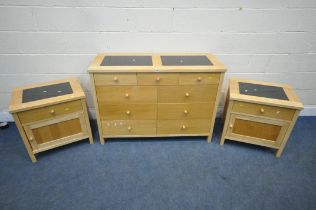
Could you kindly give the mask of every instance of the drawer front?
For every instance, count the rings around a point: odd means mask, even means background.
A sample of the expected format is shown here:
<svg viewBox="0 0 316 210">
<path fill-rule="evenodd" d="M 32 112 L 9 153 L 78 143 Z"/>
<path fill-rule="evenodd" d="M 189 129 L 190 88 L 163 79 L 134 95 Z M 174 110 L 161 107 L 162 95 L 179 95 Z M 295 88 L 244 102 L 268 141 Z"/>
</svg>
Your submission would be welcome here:
<svg viewBox="0 0 316 210">
<path fill-rule="evenodd" d="M 195 134 L 208 135 L 210 131 L 211 121 L 206 119 L 193 119 L 191 120 L 158 120 L 157 127 L 157 134 Z"/>
<path fill-rule="evenodd" d="M 157 113 L 157 105 L 155 104 L 118 104 L 120 103 L 114 104 L 100 103 L 99 109 L 100 113 L 100 116 L 102 120 L 143 120 L 156 119 Z"/>
<path fill-rule="evenodd" d="M 114 121 L 102 121 L 102 125 L 103 133 L 106 137 L 107 136 L 136 135 L 156 135 L 156 121 L 154 120 L 116 120 Z"/>
<path fill-rule="evenodd" d="M 94 74 L 95 85 L 97 86 L 112 85 L 135 85 L 137 84 L 136 73 L 122 73 L 118 74 L 112 73 L 105 73 L 103 74 Z"/>
<path fill-rule="evenodd" d="M 118 87 L 110 86 L 103 86 L 101 87 L 96 87 L 97 97 L 98 102 L 107 103 L 156 103 L 157 101 L 157 91 L 156 87 L 152 86 L 122 86 Z"/>
<path fill-rule="evenodd" d="M 174 73 L 138 73 L 137 76 L 138 85 L 178 85 L 178 74 Z"/>
<path fill-rule="evenodd" d="M 182 85 L 192 85 L 209 84 L 218 84 L 220 79 L 220 73 L 181 73 L 179 77 L 179 84 Z"/>
<path fill-rule="evenodd" d="M 190 104 L 158 104 L 158 119 L 211 119 L 213 112 L 214 107 L 214 103 L 192 103 Z"/>
<path fill-rule="evenodd" d="M 82 109 L 82 105 L 80 100 L 76 100 L 78 101 L 67 102 L 60 104 L 39 108 L 32 110 L 25 111 L 18 113 L 19 118 L 22 124 L 30 123 L 38 121 L 43 120 L 51 119 L 55 117 L 72 113 L 83 110 Z"/>
<path fill-rule="evenodd" d="M 210 102 L 215 101 L 218 87 L 218 85 L 198 85 L 200 86 L 194 85 L 188 85 L 184 86 L 161 86 L 157 87 L 158 89 L 158 103 L 182 103 L 203 102 Z"/>
<path fill-rule="evenodd" d="M 243 102 L 235 102 L 233 106 L 233 112 L 242 113 L 258 116 L 268 117 L 273 118 L 284 120 L 292 120 L 293 117 L 295 113 L 295 110 L 280 107 L 276 107 L 265 105 L 256 104 Z"/>
<path fill-rule="evenodd" d="M 289 123 L 282 121 L 269 120 L 264 118 L 234 114 L 232 114 L 230 118 L 229 126 L 227 132 L 228 138 L 231 137 L 249 142 L 249 143 L 260 144 L 275 146 L 279 146 L 283 140 L 287 129 L 289 125 Z"/>
</svg>

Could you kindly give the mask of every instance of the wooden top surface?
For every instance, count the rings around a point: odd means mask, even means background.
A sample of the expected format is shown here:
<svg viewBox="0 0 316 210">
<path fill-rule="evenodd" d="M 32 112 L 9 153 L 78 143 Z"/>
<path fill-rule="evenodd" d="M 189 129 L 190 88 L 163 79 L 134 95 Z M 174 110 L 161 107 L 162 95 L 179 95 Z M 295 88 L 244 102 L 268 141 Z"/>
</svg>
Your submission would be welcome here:
<svg viewBox="0 0 316 210">
<path fill-rule="evenodd" d="M 97 55 L 90 65 L 88 69 L 89 73 L 108 72 L 225 72 L 226 68 L 216 57 L 211 54 L 207 53 L 161 53 L 157 54 L 149 53 L 103 53 Z M 146 66 L 101 66 L 103 59 L 108 56 L 152 56 L 152 65 Z M 184 66 L 186 65 L 171 66 L 163 65 L 162 62 L 161 56 L 206 56 L 211 61 L 212 65 L 190 65 Z"/>
<path fill-rule="evenodd" d="M 60 103 L 74 100 L 78 99 L 85 98 L 85 95 L 83 89 L 81 88 L 79 80 L 76 78 L 67 78 L 69 79 L 50 81 L 52 82 L 39 83 L 26 86 L 20 87 L 15 88 L 12 92 L 9 107 L 9 112 L 12 113 L 23 111 L 36 108 Z M 40 87 L 50 85 L 65 83 L 65 82 L 69 82 L 71 86 L 73 93 L 60 96 L 53 97 L 22 103 L 23 99 L 23 90 L 28 89 Z"/>
<path fill-rule="evenodd" d="M 298 109 L 302 109 L 304 108 L 302 103 L 299 98 L 291 87 L 290 85 L 277 83 L 263 82 L 258 81 L 241 79 L 237 78 L 231 78 L 229 83 L 230 99 L 233 100 L 255 103 L 270 105 L 281 107 L 293 108 Z M 267 86 L 278 87 L 282 88 L 288 99 L 289 100 L 282 100 L 274 98 L 261 97 L 257 96 L 241 94 L 239 85 L 240 81 L 242 83 L 248 83 Z"/>
</svg>

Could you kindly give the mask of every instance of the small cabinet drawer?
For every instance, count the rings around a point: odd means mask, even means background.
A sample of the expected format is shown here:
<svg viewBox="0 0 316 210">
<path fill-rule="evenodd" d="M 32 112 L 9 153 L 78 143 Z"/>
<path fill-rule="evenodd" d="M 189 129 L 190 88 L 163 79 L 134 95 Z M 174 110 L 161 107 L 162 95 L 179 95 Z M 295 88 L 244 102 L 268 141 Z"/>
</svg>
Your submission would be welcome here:
<svg viewBox="0 0 316 210">
<path fill-rule="evenodd" d="M 215 101 L 218 87 L 217 85 L 203 85 L 199 86 L 193 85 L 191 86 L 188 85 L 184 86 L 159 86 L 158 89 L 158 103 L 181 103 L 202 102 L 208 102 Z"/>
<path fill-rule="evenodd" d="M 157 124 L 157 134 L 191 134 L 208 135 L 210 131 L 210 120 L 206 119 L 193 119 L 191 120 L 159 120 Z"/>
<path fill-rule="evenodd" d="M 219 82 L 220 77 L 220 73 L 181 73 L 179 79 L 179 84 L 182 85 L 191 85 L 208 84 L 218 84 Z"/>
<path fill-rule="evenodd" d="M 178 74 L 174 73 L 138 73 L 137 76 L 138 85 L 177 85 L 178 83 Z"/>
<path fill-rule="evenodd" d="M 169 104 L 165 103 L 167 104 L 158 104 L 158 119 L 207 119 L 211 119 L 214 106 L 214 103 L 201 103 L 181 104 Z"/>
<path fill-rule="evenodd" d="M 99 107 L 100 115 L 100 116 L 102 120 L 126 120 L 124 119 L 133 120 L 145 120 L 156 119 L 157 113 L 157 105 L 155 104 L 118 104 L 120 103 L 109 104 L 105 103 L 105 104 L 101 103 Z"/>
<path fill-rule="evenodd" d="M 152 86 L 122 86 L 118 87 L 108 86 L 104 86 L 100 87 L 96 87 L 97 96 L 98 98 L 98 102 L 107 103 L 156 103 L 157 101 L 157 91 L 156 87 Z"/>
<path fill-rule="evenodd" d="M 59 104 L 35 109 L 18 113 L 19 121 L 23 124 L 35 122 L 37 121 L 50 119 L 55 117 L 58 116 L 64 115 L 82 110 L 82 105 L 80 100 L 76 100 L 78 101 L 67 102 Z"/>
<path fill-rule="evenodd" d="M 94 74 L 94 81 L 96 86 L 117 85 L 136 85 L 137 83 L 136 73 L 123 73 L 117 74 L 107 73 L 105 74 Z"/>
<path fill-rule="evenodd" d="M 233 106 L 233 112 L 239 113 L 243 113 L 252 115 L 259 116 L 274 118 L 284 120 L 292 120 L 293 117 L 295 113 L 295 110 L 286 108 L 277 107 L 265 105 L 249 103 L 245 102 L 235 102 Z"/>
<path fill-rule="evenodd" d="M 103 133 L 105 137 L 110 136 L 114 136 L 141 135 L 156 135 L 156 121 L 154 120 L 114 120 L 112 121 L 102 121 L 102 125 Z"/>
</svg>

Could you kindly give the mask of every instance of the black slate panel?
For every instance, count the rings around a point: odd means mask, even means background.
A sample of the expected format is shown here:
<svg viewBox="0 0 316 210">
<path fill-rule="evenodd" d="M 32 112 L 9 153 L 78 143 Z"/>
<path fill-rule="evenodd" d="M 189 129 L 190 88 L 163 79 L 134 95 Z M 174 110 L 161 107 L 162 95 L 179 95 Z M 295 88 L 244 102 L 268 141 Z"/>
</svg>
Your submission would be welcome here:
<svg viewBox="0 0 316 210">
<path fill-rule="evenodd" d="M 152 57 L 150 56 L 105 56 L 101 64 L 101 66 L 152 66 Z"/>
<path fill-rule="evenodd" d="M 22 103 L 25 103 L 39 100 L 65 95 L 74 93 L 69 82 L 64 82 L 66 83 L 61 83 L 57 84 L 44 86 L 40 87 L 32 88 L 23 90 L 22 97 Z"/>
<path fill-rule="evenodd" d="M 261 97 L 276 99 L 283 100 L 289 100 L 285 92 L 282 87 L 271 86 L 263 85 L 248 83 L 239 82 L 239 88 L 240 94 Z"/>
<path fill-rule="evenodd" d="M 161 56 L 162 64 L 165 66 L 206 66 L 213 65 L 211 61 L 206 57 L 208 56 Z"/>
</svg>

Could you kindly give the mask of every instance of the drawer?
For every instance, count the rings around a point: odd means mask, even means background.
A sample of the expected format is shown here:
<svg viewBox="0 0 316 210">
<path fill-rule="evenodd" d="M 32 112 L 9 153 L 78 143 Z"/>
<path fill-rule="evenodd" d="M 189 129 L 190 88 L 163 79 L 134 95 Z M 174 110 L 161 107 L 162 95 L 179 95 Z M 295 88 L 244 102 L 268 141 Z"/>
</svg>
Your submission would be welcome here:
<svg viewBox="0 0 316 210">
<path fill-rule="evenodd" d="M 181 104 L 158 104 L 158 119 L 207 119 L 211 119 L 214 107 L 214 102 L 210 102 L 212 103 L 201 103 Z"/>
<path fill-rule="evenodd" d="M 211 120 L 205 119 L 194 119 L 190 120 L 158 120 L 157 127 L 157 134 L 199 134 L 208 135 L 210 131 L 211 124 Z"/>
<path fill-rule="evenodd" d="M 215 101 L 217 92 L 218 85 L 187 85 L 185 86 L 161 86 L 157 87 L 158 89 L 158 103 L 181 103 L 202 102 L 210 102 Z"/>
<path fill-rule="evenodd" d="M 53 105 L 45 107 L 33 109 L 33 110 L 24 111 L 19 113 L 18 114 L 19 119 L 22 124 L 30 123 L 38 121 L 43 120 L 51 119 L 55 117 L 68 114 L 82 110 L 82 105 L 80 100 L 76 100 L 78 101 L 66 102 L 61 104 Z"/>
<path fill-rule="evenodd" d="M 179 84 L 182 85 L 191 85 L 208 84 L 218 84 L 220 79 L 220 73 L 181 73 L 179 77 Z"/>
<path fill-rule="evenodd" d="M 104 105 L 101 101 L 99 108 L 101 120 L 106 120 L 143 120 L 156 119 L 157 113 L 157 105 L 155 104 L 109 104 L 105 103 Z"/>
<path fill-rule="evenodd" d="M 102 121 L 102 125 L 103 133 L 105 136 L 109 136 L 134 135 L 156 135 L 156 121 L 154 120 L 117 120 L 113 121 Z"/>
<path fill-rule="evenodd" d="M 252 115 L 259 116 L 274 118 L 284 120 L 292 120 L 293 117 L 295 113 L 295 110 L 291 109 L 266 105 L 256 104 L 244 102 L 234 102 L 233 108 L 233 112 L 239 113 L 243 113 Z"/>
<path fill-rule="evenodd" d="M 138 73 L 137 76 L 138 85 L 178 85 L 178 74 L 174 73 Z"/>
<path fill-rule="evenodd" d="M 118 74 L 112 73 L 105 73 L 103 74 L 94 74 L 94 81 L 96 86 L 113 85 L 135 85 L 137 84 L 136 73 L 122 73 Z"/>
<path fill-rule="evenodd" d="M 96 87 L 97 97 L 98 102 L 109 103 L 156 103 L 157 101 L 157 88 L 154 86 L 121 86 L 117 87 L 113 86 L 104 86 L 100 87 Z"/>
</svg>

